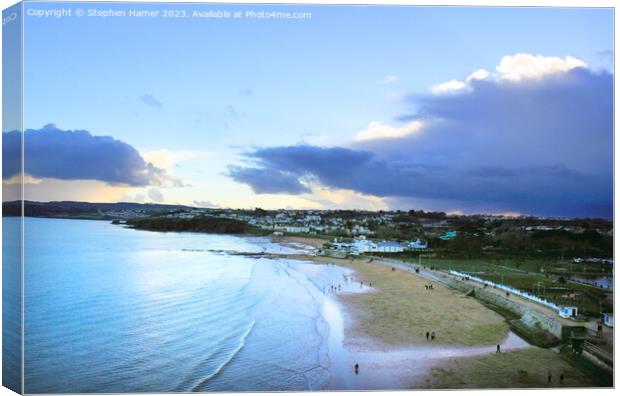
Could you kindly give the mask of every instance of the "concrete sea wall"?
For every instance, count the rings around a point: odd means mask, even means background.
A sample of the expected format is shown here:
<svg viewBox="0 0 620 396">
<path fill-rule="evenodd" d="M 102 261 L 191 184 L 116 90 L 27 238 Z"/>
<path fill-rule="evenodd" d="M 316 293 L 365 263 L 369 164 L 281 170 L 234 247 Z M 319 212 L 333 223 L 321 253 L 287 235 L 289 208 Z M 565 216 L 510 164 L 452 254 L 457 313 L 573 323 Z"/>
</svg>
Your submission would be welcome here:
<svg viewBox="0 0 620 396">
<path fill-rule="evenodd" d="M 527 307 L 526 305 L 510 299 L 494 292 L 488 291 L 472 282 L 460 280 L 450 277 L 444 276 L 440 280 L 450 287 L 478 299 L 483 302 L 496 306 L 513 314 L 519 317 L 519 319 L 511 323 L 518 328 L 529 332 L 534 336 L 546 338 L 548 342 L 554 341 L 548 338 L 550 335 L 557 340 L 564 340 L 573 335 L 578 335 L 585 331 L 584 327 L 577 326 L 565 326 L 558 320 L 553 317 Z"/>
</svg>

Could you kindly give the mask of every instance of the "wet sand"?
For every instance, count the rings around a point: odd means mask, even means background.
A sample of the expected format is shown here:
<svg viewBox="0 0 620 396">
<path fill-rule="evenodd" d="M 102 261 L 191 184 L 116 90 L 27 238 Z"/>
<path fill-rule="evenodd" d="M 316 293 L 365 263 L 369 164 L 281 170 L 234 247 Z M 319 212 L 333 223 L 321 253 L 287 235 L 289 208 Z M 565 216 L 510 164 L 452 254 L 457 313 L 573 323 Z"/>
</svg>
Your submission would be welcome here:
<svg viewBox="0 0 620 396">
<path fill-rule="evenodd" d="M 476 347 L 460 347 L 436 345 L 415 345 L 401 349 L 375 349 L 370 341 L 365 348 L 348 349 L 349 366 L 353 367 L 356 362 L 360 362 L 360 371 L 358 375 L 354 375 L 349 389 L 363 390 L 413 389 L 426 387 L 427 383 L 426 379 L 430 375 L 433 368 L 445 366 L 456 358 L 463 358 L 487 355 L 491 356 L 495 354 L 495 345 Z M 509 333 L 506 339 L 502 341 L 504 351 L 518 350 L 529 347 L 528 343 L 513 333 Z"/>
<path fill-rule="evenodd" d="M 532 346 L 510 331 L 504 318 L 475 299 L 467 297 L 442 284 L 435 273 L 424 271 L 417 275 L 410 266 L 365 258 L 342 259 L 315 255 L 317 250 L 325 241 L 311 238 L 279 237 L 277 242 L 299 251 L 294 255 L 285 255 L 290 259 L 307 261 L 316 264 L 348 269 L 351 278 L 346 288 L 325 293 L 322 313 L 329 325 L 329 367 L 332 377 L 326 389 L 336 390 L 461 389 L 524 388 L 592 386 L 592 380 L 565 361 L 556 352 Z M 431 327 L 444 325 L 436 340 L 427 342 L 422 329 Z M 565 384 L 545 382 L 547 370 L 565 374 Z M 437 287 L 429 294 L 423 287 L 430 282 Z M 433 324 L 434 315 L 444 316 Z M 431 316 L 424 316 L 424 311 L 435 311 Z M 501 344 L 501 354 L 496 354 L 497 344 Z M 355 374 L 354 365 L 359 363 L 359 372 Z M 388 325 L 375 325 L 384 322 Z"/>
<path fill-rule="evenodd" d="M 454 359 L 488 355 L 493 356 L 496 352 L 496 344 L 473 346 L 446 345 L 436 341 L 432 341 L 400 347 L 387 346 L 379 340 L 360 336 L 354 332 L 346 331 L 345 322 L 354 320 L 351 311 L 340 297 L 351 295 L 350 291 L 328 295 L 327 311 L 325 316 L 330 325 L 330 358 L 332 362 L 331 370 L 333 377 L 328 387 L 331 390 L 375 390 L 420 389 L 428 387 L 428 381 L 433 369 L 447 367 Z M 527 342 L 512 332 L 508 332 L 505 338 L 500 341 L 502 353 L 531 347 Z M 369 293 L 381 292 L 365 285 L 364 292 Z M 359 374 L 354 372 L 355 363 L 359 364 Z"/>
<path fill-rule="evenodd" d="M 300 248 L 300 253 L 296 258 L 317 264 L 350 269 L 349 276 L 346 281 L 339 279 L 326 280 L 330 283 L 341 284 L 341 288 L 330 289 L 329 284 L 324 293 L 322 312 L 330 327 L 329 340 L 329 356 L 332 378 L 327 388 L 331 390 L 380 390 L 425 388 L 429 386 L 428 379 L 433 369 L 447 367 L 454 359 L 481 356 L 493 356 L 496 351 L 497 342 L 471 345 L 448 342 L 439 338 L 433 341 L 426 341 L 423 336 L 405 344 L 393 344 L 390 337 L 375 337 L 367 334 L 356 325 L 368 319 L 354 300 L 361 297 L 371 298 L 384 292 L 381 288 L 390 286 L 383 281 L 382 285 L 370 287 L 367 278 L 368 274 L 359 273 L 360 266 L 369 266 L 368 260 L 347 260 L 318 256 L 313 256 L 310 245 L 297 239 L 288 242 L 286 246 Z M 503 351 L 520 350 L 530 347 L 528 343 L 513 333 L 508 331 L 506 326 L 505 334 L 495 341 L 500 343 Z M 444 288 L 441 298 L 450 300 L 457 304 L 463 304 L 463 297 L 450 289 Z M 399 270 L 384 275 L 388 277 L 401 278 L 405 276 L 418 278 L 417 283 L 431 282 L 418 275 Z M 396 320 L 395 326 L 410 327 L 410 322 Z M 489 309 L 481 305 L 475 308 L 485 312 Z M 354 372 L 355 363 L 359 364 L 359 374 Z M 420 296 L 434 297 L 421 291 Z M 293 259 L 295 255 L 286 257 Z"/>
</svg>

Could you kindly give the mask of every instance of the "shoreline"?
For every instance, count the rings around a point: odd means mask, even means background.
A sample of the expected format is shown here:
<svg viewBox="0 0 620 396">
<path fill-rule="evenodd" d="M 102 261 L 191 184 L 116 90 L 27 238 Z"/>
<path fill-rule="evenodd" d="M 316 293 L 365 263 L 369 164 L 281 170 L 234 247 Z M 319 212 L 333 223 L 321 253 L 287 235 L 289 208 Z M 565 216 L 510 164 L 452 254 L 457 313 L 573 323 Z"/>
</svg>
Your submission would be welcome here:
<svg viewBox="0 0 620 396">
<path fill-rule="evenodd" d="M 352 332 L 350 327 L 345 324 L 358 320 L 344 297 L 358 295 L 356 292 L 336 293 L 326 296 L 326 305 L 332 304 L 340 311 L 337 319 L 328 315 L 324 316 L 330 327 L 329 357 L 334 367 L 330 367 L 333 376 L 341 376 L 330 381 L 328 390 L 387 390 L 420 389 L 429 388 L 426 381 L 434 369 L 445 369 L 454 358 L 462 358 L 494 355 L 496 344 L 474 346 L 426 343 L 422 344 L 417 343 L 401 346 L 386 345 L 379 340 Z M 501 341 L 504 352 L 529 348 L 529 344 L 513 332 L 509 331 Z M 362 290 L 361 293 L 381 293 L 375 288 Z M 360 366 L 359 374 L 355 374 L 353 368 L 356 363 Z M 334 347 L 333 341 L 341 341 L 341 345 Z M 339 264 L 335 264 L 340 267 L 349 268 Z M 334 336 L 334 332 L 343 334 Z M 353 276 L 358 275 L 353 271 Z"/>
<path fill-rule="evenodd" d="M 470 346 L 458 343 L 403 343 L 395 345 L 375 337 L 369 336 L 355 328 L 355 324 L 363 320 L 351 299 L 361 296 L 377 295 L 383 291 L 379 287 L 371 286 L 372 281 L 365 280 L 365 276 L 352 264 L 367 265 L 359 260 L 344 260 L 301 253 L 288 255 L 268 255 L 269 257 L 303 261 L 325 266 L 332 264 L 351 271 L 355 290 L 351 291 L 350 284 L 345 291 L 327 293 L 323 303 L 322 312 L 330 327 L 328 346 L 332 379 L 328 385 L 328 390 L 390 390 L 424 388 L 424 379 L 431 373 L 431 369 L 441 363 L 444 357 L 459 357 L 491 353 L 495 352 L 495 344 L 487 343 L 483 345 Z M 506 328 L 499 341 L 505 344 L 505 349 L 514 349 L 528 347 L 527 343 Z M 301 243 L 310 246 L 309 239 L 278 237 L 271 241 L 290 248 L 298 248 Z M 356 363 L 360 366 L 359 374 L 355 374 L 354 367 Z M 335 308 L 339 310 L 337 314 L 325 312 Z M 450 292 L 449 297 L 457 299 L 454 293 Z M 357 282 L 363 282 L 357 291 Z M 317 249 L 318 242 L 311 245 Z M 478 309 L 489 310 L 482 306 Z"/>
<path fill-rule="evenodd" d="M 473 303 L 472 311 L 488 319 L 489 315 L 499 319 L 504 327 L 488 328 L 496 336 L 503 331 L 503 335 L 492 342 L 482 342 L 486 337 L 460 337 L 450 340 L 442 339 L 440 335 L 437 340 L 428 342 L 422 335 L 405 337 L 395 336 L 399 331 L 389 332 L 399 327 L 414 331 L 420 329 L 405 317 L 406 311 L 396 313 L 393 325 L 384 328 L 367 325 L 373 322 L 373 311 L 363 304 L 386 294 L 389 287 L 400 278 L 406 278 L 412 285 L 434 281 L 403 267 L 390 270 L 389 266 L 372 264 L 363 259 L 341 259 L 301 253 L 289 255 L 280 258 L 310 262 L 320 265 L 332 264 L 352 270 L 356 282 L 364 282 L 367 288 L 373 275 L 383 272 L 385 279 L 379 277 L 369 293 L 338 292 L 325 296 L 339 308 L 342 321 L 342 348 L 344 352 L 345 368 L 350 370 L 346 377 L 330 385 L 328 390 L 392 390 L 441 388 L 446 389 L 466 388 L 480 384 L 491 388 L 567 386 L 592 386 L 589 378 L 565 361 L 555 352 L 532 345 L 510 330 L 504 317 L 479 301 L 469 298 L 442 284 L 436 284 L 436 288 L 442 290 L 442 299 L 458 305 L 466 301 Z M 280 236 L 270 239 L 275 243 L 292 248 L 299 248 L 299 243 L 318 248 L 325 242 L 317 239 Z M 529 363 L 532 359 L 544 361 L 547 366 L 558 372 L 566 373 L 566 384 L 546 384 L 546 369 L 539 367 L 542 363 Z M 468 361 L 474 366 L 503 372 L 498 376 L 489 376 L 485 371 L 468 373 Z M 359 374 L 355 375 L 353 367 L 357 362 L 360 367 Z M 496 356 L 496 342 L 500 344 L 502 352 Z M 339 326 L 327 319 L 331 329 Z M 483 319 L 479 325 L 482 330 L 486 324 Z M 425 290 L 416 296 L 428 296 Z M 512 382 L 501 382 L 506 378 L 511 378 Z M 492 363 L 496 360 L 502 364 L 496 366 Z M 343 375 L 336 370 L 332 375 Z M 276 259 L 280 255 L 269 255 Z M 330 352 L 335 348 L 330 344 Z M 452 381 L 457 376 L 460 381 Z M 490 368 L 484 365 L 491 364 Z"/>
</svg>

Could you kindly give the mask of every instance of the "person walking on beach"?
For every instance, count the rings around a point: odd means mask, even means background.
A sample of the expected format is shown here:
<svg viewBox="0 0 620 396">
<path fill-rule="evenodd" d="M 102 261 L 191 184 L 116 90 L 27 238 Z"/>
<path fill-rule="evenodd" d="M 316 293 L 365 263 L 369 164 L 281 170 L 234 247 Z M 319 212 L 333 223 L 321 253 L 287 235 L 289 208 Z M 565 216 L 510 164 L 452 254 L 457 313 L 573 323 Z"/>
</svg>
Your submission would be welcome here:
<svg viewBox="0 0 620 396">
<path fill-rule="evenodd" d="M 429 340 L 430 334 L 427 330 L 426 335 L 427 342 Z"/>
<path fill-rule="evenodd" d="M 551 383 L 552 379 L 552 373 L 550 369 L 548 372 L 548 383 Z"/>
<path fill-rule="evenodd" d="M 501 349 L 500 344 L 497 344 L 497 348 L 496 352 L 497 354 L 501 353 Z"/>
<path fill-rule="evenodd" d="M 431 340 L 434 340 L 436 336 L 436 332 L 433 330 L 431 333 Z"/>
<path fill-rule="evenodd" d="M 560 384 L 563 384 L 564 382 L 564 375 L 562 372 L 559 377 Z"/>
<path fill-rule="evenodd" d="M 359 372 L 359 365 L 357 362 L 354 367 L 355 374 L 357 375 Z"/>
</svg>

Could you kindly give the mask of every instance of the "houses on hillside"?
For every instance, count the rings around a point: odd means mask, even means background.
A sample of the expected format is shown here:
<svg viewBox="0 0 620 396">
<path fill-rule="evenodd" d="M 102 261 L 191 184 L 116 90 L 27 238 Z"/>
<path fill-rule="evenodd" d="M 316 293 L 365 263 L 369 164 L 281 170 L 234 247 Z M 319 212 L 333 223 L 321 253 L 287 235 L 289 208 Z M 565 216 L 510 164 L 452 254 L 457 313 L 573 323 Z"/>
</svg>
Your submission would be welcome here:
<svg viewBox="0 0 620 396">
<path fill-rule="evenodd" d="M 595 257 L 581 258 L 576 257 L 572 259 L 573 263 L 578 264 L 582 263 L 599 264 L 604 264 L 613 265 L 614 261 L 613 258 L 597 258 Z"/>
</svg>

